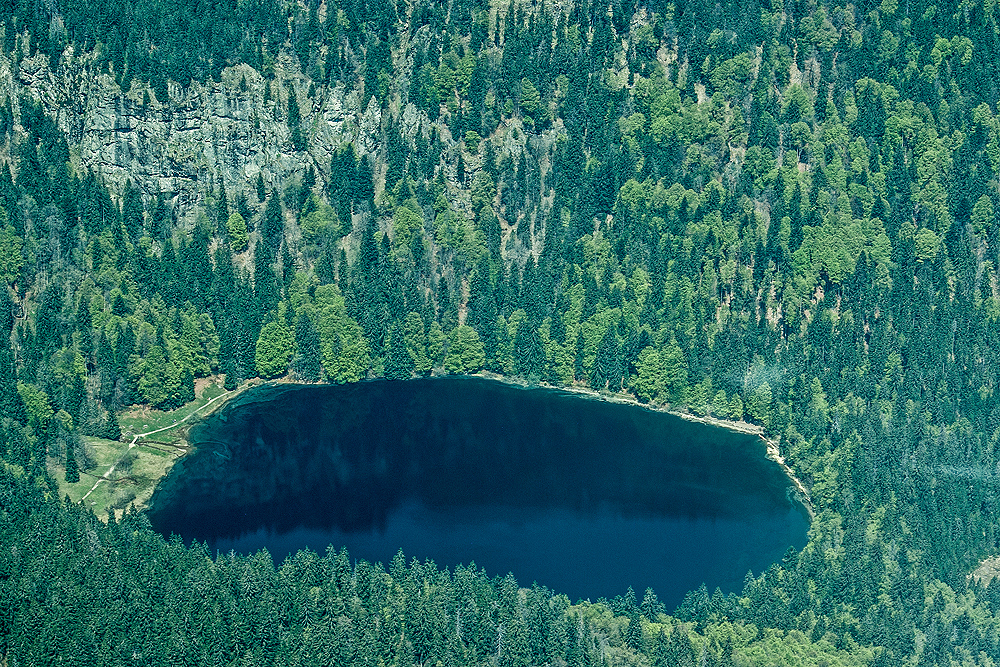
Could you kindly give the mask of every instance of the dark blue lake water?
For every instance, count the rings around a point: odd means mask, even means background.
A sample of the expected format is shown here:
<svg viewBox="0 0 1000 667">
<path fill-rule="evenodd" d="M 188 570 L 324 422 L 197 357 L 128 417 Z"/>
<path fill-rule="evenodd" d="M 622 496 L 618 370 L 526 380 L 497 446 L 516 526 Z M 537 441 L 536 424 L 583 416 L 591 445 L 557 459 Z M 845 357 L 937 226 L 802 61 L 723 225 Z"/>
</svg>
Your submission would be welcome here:
<svg viewBox="0 0 1000 667">
<path fill-rule="evenodd" d="M 551 389 L 522 388 L 477 378 L 436 378 L 403 382 L 376 381 L 343 386 L 265 386 L 243 394 L 190 432 L 197 450 L 177 464 L 155 493 L 148 515 L 157 530 L 207 542 L 214 550 L 250 553 L 266 547 L 277 561 L 306 546 L 318 552 L 346 546 L 353 559 L 388 562 L 397 551 L 446 566 L 473 562 L 494 576 L 512 572 L 523 586 L 536 582 L 576 599 L 606 597 L 651 587 L 669 607 L 701 583 L 737 592 L 748 569 L 759 573 L 792 547 L 804 546 L 808 522 L 803 509 L 788 499 L 789 482 L 778 466 L 765 458 L 764 444 L 756 438 L 633 406 L 609 403 Z"/>
</svg>

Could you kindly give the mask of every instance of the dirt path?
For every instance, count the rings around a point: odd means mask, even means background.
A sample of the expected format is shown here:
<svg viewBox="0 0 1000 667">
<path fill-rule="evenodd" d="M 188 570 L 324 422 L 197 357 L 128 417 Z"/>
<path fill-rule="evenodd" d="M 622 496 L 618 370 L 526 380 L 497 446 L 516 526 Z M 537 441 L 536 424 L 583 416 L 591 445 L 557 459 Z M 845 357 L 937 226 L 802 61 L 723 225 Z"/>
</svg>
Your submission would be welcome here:
<svg viewBox="0 0 1000 667">
<path fill-rule="evenodd" d="M 144 433 L 136 434 L 128 446 L 126 452 L 137 446 L 140 438 L 144 438 L 157 433 L 175 428 L 192 417 L 198 414 L 202 409 L 206 408 L 216 401 L 229 395 L 233 391 L 227 391 L 220 395 L 207 401 L 204 405 L 194 410 L 179 421 L 167 426 Z M 81 502 L 87 498 L 100 484 L 103 481 L 109 480 L 115 469 L 117 463 L 111 466 L 104 474 L 99 477 L 91 489 L 81 498 Z"/>
</svg>

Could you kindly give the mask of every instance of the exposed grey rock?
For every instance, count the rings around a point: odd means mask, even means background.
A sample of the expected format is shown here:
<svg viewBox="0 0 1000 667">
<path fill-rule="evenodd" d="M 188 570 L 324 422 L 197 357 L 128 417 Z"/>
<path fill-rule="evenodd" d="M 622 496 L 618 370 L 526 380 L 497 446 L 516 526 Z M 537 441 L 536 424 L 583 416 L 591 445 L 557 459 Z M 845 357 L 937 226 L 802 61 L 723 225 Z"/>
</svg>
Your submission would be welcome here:
<svg viewBox="0 0 1000 667">
<path fill-rule="evenodd" d="M 192 211 L 219 178 L 230 195 L 252 187 L 260 173 L 268 187 L 282 187 L 292 177 L 313 165 L 324 180 L 331 154 L 345 142 L 353 142 L 359 155 L 377 151 L 382 113 L 373 99 L 362 113 L 358 91 L 339 85 L 327 93 L 318 114 L 306 100 L 307 81 L 286 55 L 275 63 L 275 79 L 270 83 L 245 63 L 224 70 L 220 81 L 194 82 L 184 88 L 171 81 L 169 100 L 157 100 L 144 83 L 136 82 L 125 92 L 108 72 L 95 71 L 93 55 L 78 55 L 68 48 L 54 73 L 43 54 L 16 64 L 0 54 L 0 96 L 14 102 L 26 95 L 40 102 L 67 138 L 76 168 L 99 173 L 114 193 L 121 193 L 130 179 L 147 198 L 160 194 L 172 200 L 181 216 Z M 296 152 L 290 141 L 291 132 L 286 117 L 287 95 L 295 93 L 302 102 L 302 129 L 309 141 L 308 151 Z M 265 103 L 264 85 L 272 85 L 271 98 Z M 15 103 L 15 120 L 21 120 Z M 144 92 L 149 104 L 143 104 Z"/>
<path fill-rule="evenodd" d="M 231 200 L 240 191 L 250 200 L 259 173 L 269 189 L 282 189 L 314 166 L 321 184 L 327 179 L 331 156 L 346 143 L 353 143 L 357 154 L 371 156 L 377 190 L 383 186 L 385 112 L 393 113 L 404 137 L 413 143 L 418 133 L 428 137 L 433 124 L 443 145 L 443 173 L 453 205 L 471 217 L 467 188 L 472 176 L 459 184 L 455 172 L 463 137 L 452 136 L 444 117 L 432 122 L 426 113 L 402 99 L 412 65 L 407 55 L 396 54 L 399 65 L 388 112 L 371 97 L 363 109 L 361 89 L 343 81 L 331 87 L 320 86 L 309 98 L 310 82 L 289 53 L 278 55 L 269 80 L 245 63 L 224 69 L 219 81 L 192 82 L 188 87 L 169 81 L 167 99 L 159 100 L 145 81 L 133 81 L 130 90 L 124 92 L 105 65 L 101 70 L 94 53 L 76 53 L 70 46 L 54 66 L 41 54 L 15 62 L 0 53 L 0 104 L 11 101 L 16 123 L 21 121 L 17 101 L 25 97 L 39 101 L 68 139 L 72 164 L 80 174 L 87 171 L 99 174 L 114 195 L 120 195 L 130 180 L 147 200 L 161 195 L 171 203 L 176 213 L 190 224 L 220 180 Z M 519 158 L 530 139 L 543 191 L 533 199 L 544 202 L 549 156 L 559 136 L 566 134 L 560 123 L 537 135 L 516 117 L 506 120 L 489 139 L 501 154 Z M 307 150 L 294 151 L 287 116 L 288 95 L 296 94 Z M 530 231 L 521 230 L 527 246 L 512 253 L 520 262 L 529 251 L 537 256 L 544 231 L 531 213 Z M 467 168 L 477 168 L 478 157 L 466 155 Z M 516 227 L 518 216 L 503 223 Z M 418 29 L 414 42 L 427 37 Z"/>
</svg>

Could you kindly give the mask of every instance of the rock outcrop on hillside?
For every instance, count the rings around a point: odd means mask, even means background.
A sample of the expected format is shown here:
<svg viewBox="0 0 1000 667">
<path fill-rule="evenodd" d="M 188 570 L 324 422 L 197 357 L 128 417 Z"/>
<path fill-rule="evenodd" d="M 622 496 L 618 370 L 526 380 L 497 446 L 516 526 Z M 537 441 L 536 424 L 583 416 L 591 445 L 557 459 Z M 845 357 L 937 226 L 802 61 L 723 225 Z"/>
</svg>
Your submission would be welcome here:
<svg viewBox="0 0 1000 667">
<path fill-rule="evenodd" d="M 53 70 L 42 54 L 15 62 L 0 54 L 0 93 L 9 103 L 26 97 L 39 101 L 67 138 L 75 168 L 98 173 L 114 192 L 121 193 L 129 180 L 147 197 L 161 195 L 172 202 L 180 215 L 190 211 L 221 180 L 229 195 L 254 186 L 260 173 L 267 187 L 281 187 L 289 178 L 313 166 L 322 180 L 329 167 L 330 156 L 341 146 L 351 141 L 360 155 L 379 151 L 383 113 L 372 98 L 363 110 L 361 92 L 342 83 L 308 98 L 310 83 L 288 56 L 279 59 L 269 80 L 245 63 L 224 70 L 220 81 L 194 82 L 186 87 L 170 82 L 168 99 L 160 101 L 146 84 L 134 80 L 129 91 L 123 91 L 109 71 L 95 71 L 93 54 L 78 54 L 67 50 Z M 302 129 L 308 141 L 308 149 L 298 152 L 292 144 L 287 112 L 288 98 L 293 93 L 302 112 Z M 19 104 L 10 104 L 16 121 L 20 121 Z"/>
<path fill-rule="evenodd" d="M 273 65 L 273 74 L 267 78 L 246 63 L 223 69 L 220 80 L 194 81 L 186 87 L 169 80 L 167 99 L 160 100 L 148 83 L 134 79 L 126 92 L 105 65 L 102 70 L 94 53 L 78 53 L 70 46 L 56 63 L 39 53 L 19 60 L 12 54 L 0 54 L 0 103 L 9 103 L 15 123 L 20 123 L 20 100 L 38 101 L 66 138 L 77 174 L 96 173 L 117 197 L 130 181 L 148 203 L 160 196 L 181 220 L 193 221 L 223 183 L 229 201 L 241 195 L 253 203 L 259 174 L 267 190 L 283 191 L 313 167 L 320 187 L 328 180 L 331 156 L 348 143 L 372 165 L 376 193 L 384 190 L 391 131 L 412 149 L 421 134 L 424 142 L 437 139 L 441 147 L 437 173 L 443 177 L 451 206 L 471 218 L 476 214 L 469 195 L 475 171 L 481 167 L 482 151 L 474 152 L 450 131 L 446 109 L 435 121 L 398 93 L 407 89 L 409 67 L 399 67 L 392 88 L 397 91 L 384 108 L 371 96 L 366 103 L 362 82 L 318 85 L 303 74 L 293 56 L 283 52 Z M 503 255 L 521 265 L 528 254 L 540 254 L 553 198 L 547 180 L 555 145 L 566 132 L 560 120 L 540 132 L 528 132 L 516 115 L 501 122 L 490 138 L 498 164 L 508 157 L 513 165 L 525 157 L 535 175 L 530 181 L 518 172 L 517 178 L 538 191 L 520 193 L 529 203 L 509 212 L 499 198 L 493 203 L 503 231 Z M 288 113 L 288 98 L 295 94 L 306 148 L 296 151 Z M 463 155 L 466 176 L 459 182 L 458 156 Z M 389 230 L 390 209 L 381 224 Z"/>
</svg>

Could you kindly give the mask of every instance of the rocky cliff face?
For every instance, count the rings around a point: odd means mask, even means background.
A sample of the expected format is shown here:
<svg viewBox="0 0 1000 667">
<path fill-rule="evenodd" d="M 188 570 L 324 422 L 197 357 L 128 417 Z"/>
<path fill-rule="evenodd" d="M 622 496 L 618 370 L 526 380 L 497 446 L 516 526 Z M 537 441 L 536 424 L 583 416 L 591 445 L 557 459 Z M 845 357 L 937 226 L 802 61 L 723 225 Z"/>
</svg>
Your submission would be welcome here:
<svg viewBox="0 0 1000 667">
<path fill-rule="evenodd" d="M 14 54 L 0 54 L 0 105 L 9 103 L 16 124 L 20 122 L 19 99 L 38 100 L 66 137 L 76 173 L 95 172 L 116 196 L 122 194 L 128 181 L 138 188 L 146 202 L 160 195 L 183 222 L 192 223 L 223 183 L 230 203 L 240 194 L 253 203 L 259 174 L 268 190 L 283 190 L 313 166 L 320 186 L 328 180 L 331 155 L 350 142 L 359 156 L 369 156 L 377 194 L 384 189 L 389 132 L 397 132 L 411 148 L 435 136 L 441 147 L 437 173 L 444 178 L 451 207 L 474 217 L 470 188 L 483 154 L 470 152 L 460 137 L 452 135 L 444 114 L 433 122 L 424 111 L 405 101 L 413 63 L 407 50 L 425 34 L 423 26 L 394 53 L 394 70 L 388 107 L 381 107 L 372 96 L 365 104 L 361 80 L 324 85 L 304 75 L 293 55 L 282 52 L 264 75 L 245 63 L 224 69 L 219 80 L 195 81 L 185 87 L 171 81 L 161 100 L 147 82 L 134 80 L 126 92 L 94 53 L 78 53 L 70 46 L 55 63 L 43 54 L 18 59 Z M 508 157 L 511 164 L 523 164 L 526 155 L 532 178 L 517 174 L 531 192 L 520 191 L 520 201 L 493 204 L 502 229 L 502 254 L 520 265 L 531 254 L 541 254 L 547 218 L 558 219 L 547 178 L 557 140 L 566 134 L 560 119 L 539 133 L 529 130 L 516 115 L 504 119 L 490 137 L 498 163 Z M 295 150 L 288 115 L 288 96 L 296 95 L 306 150 Z M 459 182 L 458 156 L 462 154 L 466 168 L 464 181 Z M 392 211 L 383 209 L 382 228 L 389 230 Z"/>
<path fill-rule="evenodd" d="M 287 56 L 277 59 L 274 77 L 268 81 L 252 68 L 243 64 L 225 69 L 220 81 L 195 82 L 186 88 L 170 82 L 168 100 L 158 100 L 151 89 L 137 81 L 124 92 L 108 71 L 95 71 L 92 54 L 76 54 L 69 48 L 53 70 L 43 54 L 16 62 L 0 54 L 0 96 L 12 102 L 26 96 L 40 101 L 67 137 L 74 167 L 97 172 L 114 191 L 120 193 L 129 179 L 147 196 L 162 195 L 173 202 L 179 214 L 189 213 L 220 178 L 230 195 L 253 186 L 259 173 L 268 187 L 280 187 L 291 177 L 314 165 L 321 179 L 328 170 L 330 155 L 345 142 L 353 142 L 359 154 L 377 153 L 383 114 L 373 100 L 362 110 L 360 91 L 341 84 L 308 98 L 309 82 Z M 303 131 L 308 137 L 308 149 L 296 152 L 291 142 L 286 100 L 295 93 L 301 110 Z M 17 103 L 11 105 L 17 122 L 20 116 Z"/>
</svg>

